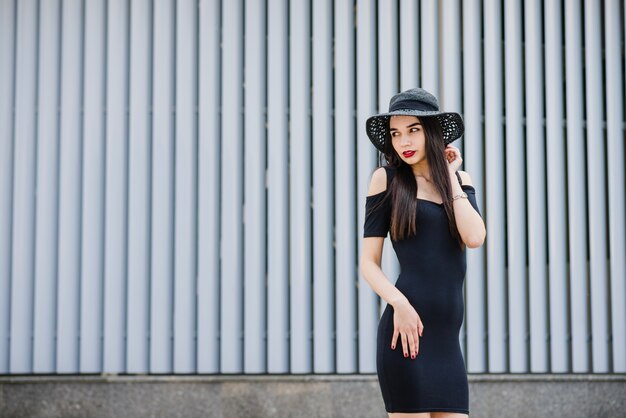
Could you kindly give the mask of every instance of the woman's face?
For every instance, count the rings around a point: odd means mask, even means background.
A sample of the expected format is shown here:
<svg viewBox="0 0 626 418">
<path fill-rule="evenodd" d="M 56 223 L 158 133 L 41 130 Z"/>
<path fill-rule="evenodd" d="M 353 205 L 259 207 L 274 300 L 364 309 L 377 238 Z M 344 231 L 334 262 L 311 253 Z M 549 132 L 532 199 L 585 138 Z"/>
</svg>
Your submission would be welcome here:
<svg viewBox="0 0 626 418">
<path fill-rule="evenodd" d="M 398 156 L 407 164 L 412 165 L 419 163 L 426 160 L 426 139 L 423 128 L 418 118 L 414 116 L 391 116 L 389 124 L 392 141 L 392 145 Z"/>
</svg>

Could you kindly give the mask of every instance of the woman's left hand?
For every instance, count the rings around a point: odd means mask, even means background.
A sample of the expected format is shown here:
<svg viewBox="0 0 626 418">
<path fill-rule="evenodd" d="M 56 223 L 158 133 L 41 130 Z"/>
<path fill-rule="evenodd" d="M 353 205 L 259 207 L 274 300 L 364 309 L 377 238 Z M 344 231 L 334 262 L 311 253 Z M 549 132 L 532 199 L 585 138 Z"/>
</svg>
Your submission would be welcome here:
<svg viewBox="0 0 626 418">
<path fill-rule="evenodd" d="M 448 168 L 450 173 L 454 173 L 458 171 L 463 161 L 461 154 L 459 149 L 449 144 L 446 147 L 444 151 L 446 159 L 448 163 Z"/>
</svg>

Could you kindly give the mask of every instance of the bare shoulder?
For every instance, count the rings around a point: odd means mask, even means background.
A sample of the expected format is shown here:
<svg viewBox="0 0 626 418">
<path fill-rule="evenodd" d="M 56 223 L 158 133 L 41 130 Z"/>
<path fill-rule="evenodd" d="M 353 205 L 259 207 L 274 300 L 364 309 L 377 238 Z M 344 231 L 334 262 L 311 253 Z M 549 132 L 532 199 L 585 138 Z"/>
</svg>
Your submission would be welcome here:
<svg viewBox="0 0 626 418">
<path fill-rule="evenodd" d="M 462 183 L 464 185 L 468 185 L 473 186 L 472 180 L 470 175 L 467 172 L 459 170 L 458 172 L 461 177 Z"/>
<path fill-rule="evenodd" d="M 387 182 L 387 175 L 386 171 L 384 167 L 380 167 L 374 171 L 372 175 L 368 191 L 368 196 L 374 195 L 382 192 L 386 190 Z"/>
</svg>

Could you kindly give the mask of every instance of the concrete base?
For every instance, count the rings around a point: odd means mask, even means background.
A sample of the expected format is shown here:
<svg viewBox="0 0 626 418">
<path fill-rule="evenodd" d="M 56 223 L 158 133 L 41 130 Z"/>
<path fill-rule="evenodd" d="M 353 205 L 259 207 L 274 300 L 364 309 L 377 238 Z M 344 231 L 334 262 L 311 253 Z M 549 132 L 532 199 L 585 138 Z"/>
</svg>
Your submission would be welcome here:
<svg viewBox="0 0 626 418">
<path fill-rule="evenodd" d="M 231 376 L 100 376 L 0 376 L 0 417 L 296 417 L 386 417 L 376 378 L 371 375 Z M 626 417 L 626 375 L 470 375 L 470 408 L 472 417 Z"/>
<path fill-rule="evenodd" d="M 575 418 L 608 417 L 626 418 L 626 375 L 470 375 L 470 412 L 472 417 L 487 418 L 520 417 L 562 417 Z"/>
</svg>

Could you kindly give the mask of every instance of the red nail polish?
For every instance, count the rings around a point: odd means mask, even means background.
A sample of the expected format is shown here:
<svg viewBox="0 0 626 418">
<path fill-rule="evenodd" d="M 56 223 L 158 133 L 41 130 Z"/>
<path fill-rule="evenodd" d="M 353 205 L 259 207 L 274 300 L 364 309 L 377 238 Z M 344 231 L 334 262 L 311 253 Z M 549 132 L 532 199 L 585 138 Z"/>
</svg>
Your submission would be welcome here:
<svg viewBox="0 0 626 418">
<path fill-rule="evenodd" d="M 411 358 L 414 359 L 415 359 L 416 356 L 415 355 L 411 355 Z"/>
<path fill-rule="evenodd" d="M 408 353 L 404 353 L 404 357 L 407 358 L 408 358 Z"/>
</svg>

